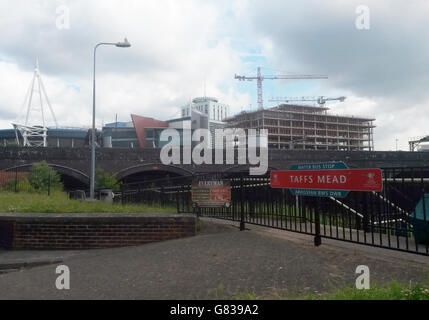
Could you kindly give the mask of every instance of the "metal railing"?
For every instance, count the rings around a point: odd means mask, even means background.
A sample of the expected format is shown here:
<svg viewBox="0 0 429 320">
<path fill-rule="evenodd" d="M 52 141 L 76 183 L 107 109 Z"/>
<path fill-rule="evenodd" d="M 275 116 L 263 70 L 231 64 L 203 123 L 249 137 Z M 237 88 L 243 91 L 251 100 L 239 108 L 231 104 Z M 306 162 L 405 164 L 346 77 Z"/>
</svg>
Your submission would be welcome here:
<svg viewBox="0 0 429 320">
<path fill-rule="evenodd" d="M 122 186 L 122 202 L 141 202 L 151 204 L 176 205 L 178 213 L 193 212 L 202 216 L 241 222 L 242 229 L 246 223 L 312 235 L 315 235 L 315 244 L 319 245 L 322 239 L 326 238 L 385 248 L 421 254 L 429 256 L 429 168 L 421 167 L 417 168 L 389 168 L 383 170 L 384 187 L 382 192 L 350 192 L 345 199 L 295 196 L 286 189 L 272 189 L 269 184 L 269 177 L 252 177 L 242 174 L 231 174 L 221 173 L 152 180 Z M 191 199 L 192 182 L 196 179 L 210 180 L 215 179 L 229 180 L 231 187 L 231 203 L 229 207 L 208 208 L 195 206 Z"/>
</svg>

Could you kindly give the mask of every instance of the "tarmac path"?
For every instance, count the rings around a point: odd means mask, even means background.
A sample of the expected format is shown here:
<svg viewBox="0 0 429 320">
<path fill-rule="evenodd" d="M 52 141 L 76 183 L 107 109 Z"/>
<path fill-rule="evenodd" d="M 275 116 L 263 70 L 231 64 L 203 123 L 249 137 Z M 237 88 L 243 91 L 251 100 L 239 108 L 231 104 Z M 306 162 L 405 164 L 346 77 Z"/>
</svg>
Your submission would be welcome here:
<svg viewBox="0 0 429 320">
<path fill-rule="evenodd" d="M 274 289 L 284 291 L 294 296 L 311 292 L 324 292 L 343 286 L 353 286 L 358 275 L 354 273 L 358 265 L 368 265 L 371 273 L 371 283 L 396 280 L 408 283 L 422 280 L 429 276 L 429 257 L 324 239 L 322 247 L 314 247 L 312 237 L 283 231 L 248 225 L 248 231 L 240 232 L 235 223 L 203 219 L 201 232 L 195 237 L 148 244 L 136 247 L 83 251 L 42 252 L 38 251 L 28 252 L 0 251 L 0 271 L 15 264 L 15 268 L 27 262 L 26 267 L 16 271 L 0 273 L 0 299 L 210 299 L 229 299 L 237 293 L 250 292 L 262 296 Z M 70 268 L 70 290 L 58 290 L 55 286 L 55 268 L 62 263 Z"/>
</svg>

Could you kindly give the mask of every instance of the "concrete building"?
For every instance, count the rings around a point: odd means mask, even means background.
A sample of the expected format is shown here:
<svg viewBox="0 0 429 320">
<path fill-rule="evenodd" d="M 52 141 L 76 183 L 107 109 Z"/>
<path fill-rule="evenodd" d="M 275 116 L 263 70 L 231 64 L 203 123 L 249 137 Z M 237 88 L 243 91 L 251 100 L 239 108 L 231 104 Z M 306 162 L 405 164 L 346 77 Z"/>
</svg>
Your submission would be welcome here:
<svg viewBox="0 0 429 320">
<path fill-rule="evenodd" d="M 228 118 L 229 114 L 229 106 L 225 104 L 221 104 L 216 98 L 208 97 L 199 97 L 192 100 L 192 103 L 186 105 L 181 108 L 181 113 L 182 117 L 187 117 L 191 116 L 191 110 L 195 110 L 207 115 L 210 121 L 214 121 L 223 122 L 224 119 Z"/>
<path fill-rule="evenodd" d="M 139 143 L 133 123 L 134 122 L 116 122 L 114 123 L 106 124 L 102 130 L 102 135 L 103 147 L 114 148 L 135 148 L 139 147 Z"/>
<path fill-rule="evenodd" d="M 287 104 L 283 104 L 272 108 L 250 112 L 243 112 L 233 117 L 225 119 L 228 128 L 259 129 L 268 129 L 268 146 L 272 149 L 324 150 L 357 151 L 361 151 L 366 150 L 370 151 L 374 150 L 373 133 L 375 119 L 346 116 L 332 115 L 327 112 L 330 108 Z"/>
</svg>

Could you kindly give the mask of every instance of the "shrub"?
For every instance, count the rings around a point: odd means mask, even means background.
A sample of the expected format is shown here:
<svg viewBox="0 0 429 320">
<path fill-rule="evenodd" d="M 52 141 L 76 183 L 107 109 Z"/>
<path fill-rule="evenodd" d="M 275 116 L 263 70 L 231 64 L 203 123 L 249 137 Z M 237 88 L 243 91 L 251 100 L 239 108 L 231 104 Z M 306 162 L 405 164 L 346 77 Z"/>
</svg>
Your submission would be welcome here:
<svg viewBox="0 0 429 320">
<path fill-rule="evenodd" d="M 63 185 L 61 179 L 57 171 L 53 170 L 45 161 L 33 164 L 31 168 L 28 176 L 28 180 L 32 187 L 37 191 L 42 192 L 50 190 L 63 190 Z"/>
<path fill-rule="evenodd" d="M 117 192 L 120 188 L 120 184 L 116 178 L 112 175 L 106 172 L 98 166 L 96 173 L 96 188 L 99 189 L 111 189 Z"/>
</svg>

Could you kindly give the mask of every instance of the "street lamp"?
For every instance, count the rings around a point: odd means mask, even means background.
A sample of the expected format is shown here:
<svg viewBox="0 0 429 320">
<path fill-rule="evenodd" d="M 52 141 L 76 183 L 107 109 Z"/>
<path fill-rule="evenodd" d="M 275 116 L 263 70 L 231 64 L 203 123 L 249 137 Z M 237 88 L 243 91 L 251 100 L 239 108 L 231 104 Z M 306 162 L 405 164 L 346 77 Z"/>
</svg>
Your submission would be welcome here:
<svg viewBox="0 0 429 320">
<path fill-rule="evenodd" d="M 125 37 L 124 42 L 110 43 L 100 43 L 95 46 L 94 50 L 93 73 L 93 116 L 92 121 L 91 144 L 91 162 L 90 185 L 90 197 L 93 201 L 95 198 L 95 118 L 96 112 L 95 103 L 96 77 L 95 79 L 96 73 L 96 51 L 99 46 L 104 45 L 113 45 L 120 48 L 127 48 L 132 46 Z"/>
</svg>

